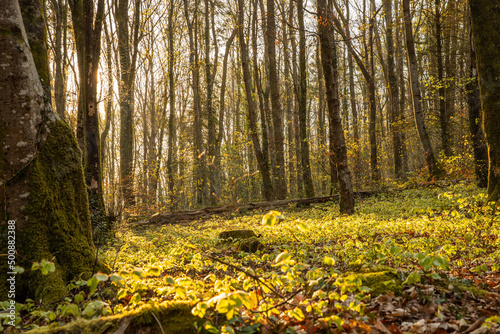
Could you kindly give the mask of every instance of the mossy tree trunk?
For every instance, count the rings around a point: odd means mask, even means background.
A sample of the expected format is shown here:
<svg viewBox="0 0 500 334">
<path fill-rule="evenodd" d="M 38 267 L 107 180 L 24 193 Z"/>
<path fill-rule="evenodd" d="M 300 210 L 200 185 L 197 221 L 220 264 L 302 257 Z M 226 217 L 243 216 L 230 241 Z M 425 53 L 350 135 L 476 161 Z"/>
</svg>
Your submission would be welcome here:
<svg viewBox="0 0 500 334">
<path fill-rule="evenodd" d="M 489 165 L 488 176 L 488 187 L 487 191 L 489 200 L 495 201 L 500 198 L 500 83 L 500 0 L 469 0 L 472 29 L 476 53 L 478 78 L 481 104 L 483 116 L 483 127 L 488 148 Z"/>
<path fill-rule="evenodd" d="M 337 169 L 339 192 L 340 212 L 346 214 L 350 214 L 354 213 L 354 198 L 350 173 L 348 165 L 347 152 L 340 111 L 340 103 L 338 93 L 338 71 L 336 47 L 332 19 L 334 18 L 331 7 L 327 8 L 326 0 L 317 0 L 318 18 L 318 33 L 321 46 L 321 54 L 326 90 L 327 101 L 330 124 L 331 124 L 330 131 L 332 131 L 334 140 L 334 151 L 332 153 L 334 157 Z"/>
<path fill-rule="evenodd" d="M 45 99 L 43 89 L 28 42 L 18 1 L 6 1 L 0 10 L 0 45 L 4 46 L 0 58 L 4 68 L 0 73 L 0 130 L 1 151 L 0 184 L 3 188 L 0 197 L 2 212 L 2 229 L 5 229 L 4 220 L 15 221 L 16 231 L 16 265 L 23 267 L 27 270 L 16 278 L 16 299 L 21 300 L 27 296 L 47 303 L 61 299 L 66 294 L 66 282 L 83 273 L 86 278 L 98 267 L 92 239 L 86 187 L 82 169 L 81 154 L 71 129 L 52 109 Z M 37 271 L 28 270 L 33 262 L 42 259 L 53 261 L 57 271 L 44 276 Z M 6 299 L 5 290 L 0 290 L 0 299 Z M 2 277 L 7 274 L 6 268 L 2 268 Z M 0 289 L 4 289 L 6 285 L 2 284 Z"/>
<path fill-rule="evenodd" d="M 23 21 L 28 39 L 30 49 L 33 55 L 36 67 L 45 95 L 46 100 L 50 105 L 51 101 L 50 70 L 48 57 L 47 38 L 45 20 L 43 12 L 43 5 L 42 1 L 26 0 L 19 0 L 19 4 L 21 9 Z"/>
</svg>

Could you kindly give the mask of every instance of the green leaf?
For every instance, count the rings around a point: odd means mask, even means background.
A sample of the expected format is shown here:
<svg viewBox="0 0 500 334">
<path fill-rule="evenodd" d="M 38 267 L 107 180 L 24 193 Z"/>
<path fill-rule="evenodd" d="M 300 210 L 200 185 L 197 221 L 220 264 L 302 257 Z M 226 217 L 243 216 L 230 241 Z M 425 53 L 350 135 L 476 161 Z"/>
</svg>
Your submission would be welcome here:
<svg viewBox="0 0 500 334">
<path fill-rule="evenodd" d="M 299 230 L 303 232 L 307 232 L 308 231 L 308 227 L 303 221 L 297 220 L 297 224 L 296 226 Z"/>
<path fill-rule="evenodd" d="M 325 256 L 324 259 L 324 263 L 331 266 L 335 265 L 335 260 L 333 258 Z"/>
<path fill-rule="evenodd" d="M 117 294 L 116 297 L 119 300 L 125 298 L 127 294 L 127 291 L 124 289 L 120 289 Z"/>
<path fill-rule="evenodd" d="M 81 292 L 77 294 L 76 294 L 74 298 L 74 302 L 78 304 L 82 303 L 84 299 L 83 293 Z"/>
<path fill-rule="evenodd" d="M 161 268 L 156 266 L 155 267 L 151 267 L 146 271 L 146 275 L 151 276 L 159 276 L 161 273 Z"/>
<path fill-rule="evenodd" d="M 284 219 L 280 212 L 276 211 L 271 211 L 265 215 L 264 216 L 262 222 L 263 225 L 270 226 L 270 227 L 274 226 L 274 225 L 278 219 Z"/>
<path fill-rule="evenodd" d="M 139 303 L 141 300 L 141 296 L 137 291 L 131 298 L 129 302 L 129 304 L 135 305 Z"/>
<path fill-rule="evenodd" d="M 175 281 L 171 276 L 167 276 L 165 279 L 165 282 L 168 284 L 173 286 L 174 284 L 175 286 Z"/>
<path fill-rule="evenodd" d="M 408 285 L 416 283 L 421 281 L 421 274 L 418 272 L 412 272 L 403 283 L 404 284 L 408 284 Z"/>
<path fill-rule="evenodd" d="M 96 274 L 95 275 L 96 279 L 99 281 L 107 281 L 108 279 L 108 275 L 106 274 L 104 274 L 100 272 Z"/>
<path fill-rule="evenodd" d="M 97 276 L 93 276 L 92 278 L 87 281 L 87 285 L 90 287 L 90 291 L 89 296 L 92 296 L 94 293 L 96 289 L 99 282 L 99 280 L 95 277 Z"/>
</svg>

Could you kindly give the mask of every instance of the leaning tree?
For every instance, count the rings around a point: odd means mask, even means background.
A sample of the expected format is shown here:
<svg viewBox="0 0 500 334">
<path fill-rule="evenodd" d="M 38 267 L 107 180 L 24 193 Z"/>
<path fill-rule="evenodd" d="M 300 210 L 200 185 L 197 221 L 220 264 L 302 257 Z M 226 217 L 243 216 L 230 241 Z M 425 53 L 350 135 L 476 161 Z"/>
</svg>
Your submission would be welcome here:
<svg viewBox="0 0 500 334">
<path fill-rule="evenodd" d="M 81 274 L 88 277 L 101 266 L 97 261 L 91 233 L 87 193 L 81 161 L 81 153 L 71 128 L 52 109 L 42 86 L 33 55 L 29 46 L 26 31 L 18 1 L 2 1 L 0 8 L 0 44 L 2 48 L 0 55 L 0 186 L 1 236 L 7 240 L 7 222 L 15 222 L 15 248 L 16 265 L 23 267 L 27 270 L 16 278 L 16 299 L 21 300 L 26 296 L 46 302 L 58 301 L 65 295 L 67 281 Z M 30 270 L 32 263 L 43 259 L 54 262 L 56 270 L 46 275 Z M 0 300 L 6 300 L 6 284 L 0 284 Z M 2 260 L 1 276 L 13 270 L 4 268 L 8 261 Z M 2 242 L 2 254 L 7 254 L 7 242 Z M 5 282 L 5 276 L 0 279 Z"/>
</svg>

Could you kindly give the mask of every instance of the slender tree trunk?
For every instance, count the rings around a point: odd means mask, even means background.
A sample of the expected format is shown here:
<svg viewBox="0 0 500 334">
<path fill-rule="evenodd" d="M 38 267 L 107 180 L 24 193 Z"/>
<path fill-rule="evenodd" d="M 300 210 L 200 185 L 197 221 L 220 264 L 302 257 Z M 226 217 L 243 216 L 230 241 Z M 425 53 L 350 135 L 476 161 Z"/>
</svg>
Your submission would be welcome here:
<svg viewBox="0 0 500 334">
<path fill-rule="evenodd" d="M 399 95 L 398 86 L 395 68 L 395 59 L 393 27 L 392 0 L 384 0 L 385 15 L 386 23 L 387 62 L 388 82 L 389 86 L 390 118 L 390 123 L 392 135 L 393 147 L 394 169 L 394 174 L 397 179 L 402 179 L 404 175 L 403 172 L 403 167 L 402 156 L 403 150 L 400 133 L 400 124 Z"/>
<path fill-rule="evenodd" d="M 194 128 L 194 152 L 195 172 L 194 170 L 197 199 L 197 203 L 200 204 L 206 203 L 208 196 L 208 189 L 206 167 L 206 155 L 204 150 L 201 119 L 201 107 L 199 89 L 199 83 L 198 56 L 197 43 L 193 34 L 197 32 L 193 28 L 193 22 L 197 19 L 195 14 L 192 22 L 189 16 L 187 0 L 184 0 L 184 14 L 186 19 L 188 30 L 190 54 L 189 61 L 192 77 L 191 82 L 191 86 L 193 93 L 193 106 L 194 120 L 193 124 Z"/>
<path fill-rule="evenodd" d="M 253 1 L 252 29 L 252 39 L 253 75 L 256 89 L 259 100 L 259 105 L 261 126 L 262 136 L 262 150 L 263 158 L 266 164 L 270 163 L 269 162 L 269 155 L 270 147 L 269 143 L 268 136 L 269 123 L 267 118 L 268 110 L 268 98 L 264 96 L 269 94 L 264 92 L 261 81 L 261 77 L 259 73 L 259 67 L 257 59 L 258 52 L 257 51 L 257 4 L 258 0 Z"/>
<path fill-rule="evenodd" d="M 377 159 L 375 130 L 376 110 L 375 80 L 372 74 L 374 72 L 367 68 L 358 54 L 354 49 L 351 41 L 343 27 L 342 23 L 336 16 L 332 16 L 332 21 L 337 31 L 339 32 L 346 44 L 347 49 L 356 62 L 361 71 L 366 82 L 368 96 L 370 121 L 369 129 L 370 143 L 371 174 L 372 180 L 377 181 L 380 177 Z M 342 22 L 346 22 L 338 5 L 335 0 L 332 0 L 337 12 L 336 14 L 341 18 Z M 365 47 L 368 51 L 368 46 Z"/>
<path fill-rule="evenodd" d="M 299 98 L 299 81 L 297 71 L 297 49 L 294 29 L 290 33 L 290 39 L 292 58 L 292 77 L 295 97 L 294 102 L 293 113 L 294 143 L 296 167 L 297 191 L 299 197 L 303 197 L 304 183 L 303 185 L 304 180 L 302 172 L 302 156 L 300 142 L 300 130 L 298 110 Z M 296 4 L 296 0 L 290 0 L 289 23 L 294 27 L 294 9 Z"/>
<path fill-rule="evenodd" d="M 396 63 L 398 83 L 398 87 L 400 88 L 399 101 L 397 101 L 399 106 L 400 116 L 401 136 L 402 162 L 403 166 L 402 167 L 404 173 L 408 173 L 408 163 L 407 150 L 405 144 L 406 140 L 405 134 L 403 130 L 405 122 L 405 116 L 406 86 L 406 81 L 404 75 L 404 59 L 403 55 L 405 52 L 402 41 L 403 37 L 403 27 L 402 27 L 400 15 L 395 15 L 396 20 L 396 48 L 397 54 L 396 59 Z M 395 2 L 395 13 L 399 13 L 399 2 Z"/>
<path fill-rule="evenodd" d="M 441 0 L 434 0 L 435 14 L 434 12 L 435 23 L 436 55 L 437 64 L 438 86 L 438 100 L 440 120 L 442 149 L 446 156 L 451 156 L 451 150 L 449 142 L 448 128 L 449 120 L 448 113 L 446 109 L 445 83 L 443 73 L 444 66 L 443 65 L 442 31 L 441 8 Z"/>
<path fill-rule="evenodd" d="M 286 122 L 288 150 L 288 188 L 291 198 L 296 198 L 296 173 L 294 159 L 295 155 L 294 146 L 294 137 L 293 114 L 293 102 L 292 98 L 293 90 L 293 80 L 291 76 L 289 41 L 289 29 L 287 24 L 283 24 L 283 46 L 284 68 L 284 82 L 286 101 Z M 282 10 L 282 21 L 286 22 L 287 19 L 285 10 Z"/>
<path fill-rule="evenodd" d="M 175 174 L 177 161 L 175 151 L 176 136 L 177 137 L 175 121 L 175 100 L 176 96 L 175 92 L 174 71 L 175 54 L 174 35 L 174 1 L 171 1 L 170 4 L 168 18 L 168 70 L 169 92 L 169 108 L 168 131 L 168 141 L 167 164 L 168 195 L 169 197 L 169 207 L 173 210 L 177 208 L 176 192 L 175 185 Z"/>
<path fill-rule="evenodd" d="M 418 68 L 414 43 L 410 9 L 410 0 L 403 0 L 404 25 L 407 53 L 407 57 L 411 87 L 414 117 L 417 130 L 425 155 L 425 160 L 431 177 L 440 177 L 440 172 L 431 145 L 428 132 L 424 120 L 422 106 L 422 99 L 420 89 L 420 84 L 418 76 Z"/>
<path fill-rule="evenodd" d="M 469 129 L 472 143 L 475 167 L 475 172 L 478 186 L 482 188 L 486 188 L 488 184 L 488 151 L 482 127 L 482 120 L 480 95 L 478 81 L 478 76 L 476 62 L 476 54 L 472 32 L 470 28 L 470 16 L 469 18 L 470 42 L 470 62 L 469 73 L 470 77 L 466 88 L 468 93 L 467 96 L 468 107 Z"/>
<path fill-rule="evenodd" d="M 325 116 L 326 112 L 325 99 L 325 87 L 323 69 L 322 62 L 320 57 L 321 49 L 320 51 L 321 46 L 319 40 L 318 40 L 316 52 L 316 63 L 318 79 L 318 122 L 319 144 L 320 151 L 321 157 L 328 157 L 328 161 L 333 161 L 333 157 L 330 157 L 328 153 L 332 151 L 332 149 L 327 149 L 326 144 L 326 139 Z M 336 186 L 338 182 L 337 177 L 336 167 L 334 163 L 330 163 L 330 167 L 331 165 L 330 172 L 331 184 Z M 321 190 L 324 191 L 327 187 L 325 180 L 321 177 Z M 321 159 L 321 164 L 325 161 Z"/>
<path fill-rule="evenodd" d="M 311 171 L 309 152 L 309 142 L 307 132 L 307 78 L 306 55 L 306 43 L 304 21 L 304 14 L 303 1 L 300 0 L 297 5 L 299 36 L 299 70 L 300 74 L 299 95 L 299 125 L 300 129 L 301 163 L 304 184 L 305 194 L 308 198 L 314 197 L 314 188 Z M 268 2 L 274 2 L 272 0 Z"/>
<path fill-rule="evenodd" d="M 139 27 L 138 26 L 140 11 L 140 0 L 135 0 L 133 39 L 130 44 L 128 10 L 129 4 L 128 0 L 118 0 L 118 4 L 116 12 L 116 19 L 118 34 L 118 47 L 120 62 L 120 82 L 119 86 L 120 108 L 120 181 L 122 196 L 127 205 L 131 205 L 134 203 L 133 188 L 133 164 L 134 134 L 133 123 L 134 103 L 133 91 L 135 75 L 135 66 L 137 54 L 138 34 Z M 131 53 L 131 43 L 133 48 Z"/>
<path fill-rule="evenodd" d="M 369 117 L 369 134 L 370 156 L 371 179 L 377 183 L 380 179 L 380 169 L 378 163 L 378 157 L 376 135 L 376 123 L 377 119 L 376 96 L 375 78 L 374 61 L 374 40 L 375 18 L 375 9 L 371 1 L 369 27 L 368 55 L 370 79 L 368 83 L 369 103 L 370 108 Z"/>
<path fill-rule="evenodd" d="M 263 182 L 263 196 L 268 201 L 272 199 L 272 189 L 269 171 L 269 166 L 264 159 L 260 145 L 257 129 L 257 126 L 255 102 L 252 96 L 251 80 L 251 76 L 248 62 L 247 47 L 245 40 L 243 27 L 244 27 L 244 0 L 238 0 L 238 35 L 240 48 L 241 64 L 243 72 L 243 77 L 247 102 L 249 126 L 250 128 L 252 141 L 259 169 Z"/>
<path fill-rule="evenodd" d="M 359 123 L 357 110 L 357 106 L 356 93 L 354 81 L 354 70 L 353 57 L 349 52 L 348 57 L 349 79 L 349 84 L 350 102 L 353 121 L 354 153 L 354 177 L 357 183 L 360 176 L 360 142 Z M 346 37 L 350 40 L 350 13 L 348 0 L 346 0 Z"/>
<path fill-rule="evenodd" d="M 500 82 L 498 79 L 500 75 L 500 0 L 469 0 L 470 12 L 476 57 L 478 78 L 481 104 L 483 116 L 483 127 L 486 140 L 488 147 L 489 167 L 488 172 L 488 185 L 487 192 L 489 201 L 497 201 L 500 197 L 500 130 L 499 126 L 500 122 Z"/>
<path fill-rule="evenodd" d="M 334 153 L 338 176 L 340 201 L 340 212 L 346 214 L 350 214 L 354 213 L 354 199 L 347 157 L 347 152 L 341 118 L 338 93 L 337 57 L 335 48 L 333 26 L 331 21 L 334 16 L 330 7 L 327 13 L 326 0 L 317 0 L 318 20 L 318 33 L 321 45 L 322 59 L 324 71 L 329 117 L 332 126 L 331 128 L 334 132 Z"/>
<path fill-rule="evenodd" d="M 65 104 L 66 76 L 66 41 L 63 35 L 66 35 L 67 27 L 67 8 L 64 0 L 51 0 L 52 8 L 56 17 L 55 31 L 54 60 L 55 71 L 54 86 L 54 99 L 57 113 L 63 118 L 65 117 L 65 110 L 66 102 Z"/>
<path fill-rule="evenodd" d="M 220 193 L 220 188 L 220 184 L 216 184 L 215 176 L 216 176 L 215 164 L 214 164 L 216 153 L 216 120 L 215 111 L 212 106 L 213 92 L 213 88 L 217 72 L 218 58 L 218 49 L 215 32 L 212 37 L 214 40 L 214 51 L 215 57 L 213 63 L 210 60 L 210 56 L 211 50 L 210 46 L 211 42 L 210 33 L 210 27 L 214 25 L 214 10 L 212 1 L 205 0 L 205 75 L 207 84 L 206 107 L 206 111 L 208 118 L 208 136 L 207 140 L 209 165 L 208 170 L 208 175 L 210 183 L 210 189 L 209 202 L 213 205 L 215 205 L 217 201 L 217 197 L 216 193 Z M 213 20 L 209 20 L 211 16 Z M 217 186 L 219 189 L 216 190 Z"/>
<path fill-rule="evenodd" d="M 237 29 L 234 29 L 226 43 L 224 56 L 223 63 L 223 68 L 221 85 L 220 94 L 220 102 L 219 123 L 218 132 L 216 141 L 215 146 L 215 158 L 214 162 L 215 170 L 214 180 L 218 186 L 215 187 L 215 195 L 219 200 L 221 197 L 221 189 L 222 185 L 221 174 L 221 144 L 223 139 L 224 131 L 225 105 L 226 79 L 227 81 L 227 65 L 232 43 L 237 33 Z"/>
</svg>

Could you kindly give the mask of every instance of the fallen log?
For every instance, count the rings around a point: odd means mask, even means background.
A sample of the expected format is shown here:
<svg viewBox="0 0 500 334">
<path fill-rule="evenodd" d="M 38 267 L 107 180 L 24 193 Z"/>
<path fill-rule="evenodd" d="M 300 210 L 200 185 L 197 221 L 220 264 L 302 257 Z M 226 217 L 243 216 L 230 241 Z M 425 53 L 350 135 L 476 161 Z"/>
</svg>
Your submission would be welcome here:
<svg viewBox="0 0 500 334">
<path fill-rule="evenodd" d="M 180 211 L 176 211 L 164 213 L 158 213 L 145 220 L 139 221 L 134 223 L 136 226 L 173 224 L 182 223 L 187 223 L 198 219 L 207 218 L 214 215 L 219 215 L 231 213 L 244 212 L 255 210 L 270 210 L 275 208 L 286 207 L 292 204 L 303 205 L 326 203 L 326 202 L 338 200 L 339 195 L 335 195 L 331 196 L 327 196 L 299 199 L 281 200 L 275 201 L 251 203 L 239 205 L 230 205 L 214 207 L 210 207 L 194 210 Z M 367 197 L 378 193 L 380 192 L 366 191 L 359 191 L 354 193 L 356 197 Z"/>
</svg>

